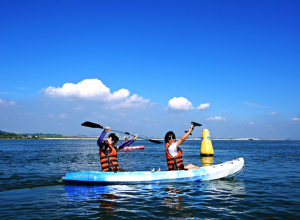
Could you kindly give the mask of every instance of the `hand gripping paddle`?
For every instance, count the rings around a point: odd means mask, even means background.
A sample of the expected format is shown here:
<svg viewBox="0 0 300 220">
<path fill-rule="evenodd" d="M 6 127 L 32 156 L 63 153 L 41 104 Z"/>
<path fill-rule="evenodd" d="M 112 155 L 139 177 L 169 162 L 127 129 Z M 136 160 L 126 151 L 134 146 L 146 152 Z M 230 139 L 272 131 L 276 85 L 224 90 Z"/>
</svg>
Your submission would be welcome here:
<svg viewBox="0 0 300 220">
<path fill-rule="evenodd" d="M 192 121 L 191 124 L 195 126 L 194 127 L 198 126 L 202 126 L 203 125 Z M 186 134 L 188 131 L 185 131 Z M 189 134 L 192 135 L 192 133 Z"/>
</svg>

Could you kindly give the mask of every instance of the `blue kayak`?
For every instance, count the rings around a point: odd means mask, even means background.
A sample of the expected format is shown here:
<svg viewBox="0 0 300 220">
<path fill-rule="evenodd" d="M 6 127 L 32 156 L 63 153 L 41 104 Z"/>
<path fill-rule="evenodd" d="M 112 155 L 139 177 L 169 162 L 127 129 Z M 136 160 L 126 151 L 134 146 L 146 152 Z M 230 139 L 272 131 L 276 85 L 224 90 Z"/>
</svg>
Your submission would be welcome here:
<svg viewBox="0 0 300 220">
<path fill-rule="evenodd" d="M 241 157 L 235 159 L 231 161 L 225 162 L 221 164 L 204 167 L 197 169 L 174 171 L 158 171 L 154 172 L 148 171 L 120 172 L 113 172 L 91 171 L 86 171 L 72 172 L 68 173 L 64 176 L 62 180 L 67 183 L 78 184 L 97 184 L 101 185 L 120 184 L 129 184 L 152 183 L 177 182 L 198 181 L 205 181 L 233 177 L 239 175 L 242 171 L 244 167 L 244 159 Z"/>
</svg>

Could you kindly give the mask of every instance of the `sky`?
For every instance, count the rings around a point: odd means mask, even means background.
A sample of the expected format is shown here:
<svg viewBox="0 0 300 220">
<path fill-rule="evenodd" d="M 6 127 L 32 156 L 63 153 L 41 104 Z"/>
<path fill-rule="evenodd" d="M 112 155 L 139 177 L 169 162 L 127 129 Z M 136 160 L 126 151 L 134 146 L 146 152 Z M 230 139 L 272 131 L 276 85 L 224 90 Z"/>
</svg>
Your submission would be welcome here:
<svg viewBox="0 0 300 220">
<path fill-rule="evenodd" d="M 85 121 L 89 121 L 118 130 L 149 137 L 164 137 L 165 133 L 171 130 L 180 138 L 190 126 L 192 120 L 203 125 L 192 132 L 192 137 L 201 137 L 203 129 L 209 129 L 212 138 L 279 138 L 300 139 L 300 0 L 219 0 L 179 0 L 111 0 L 107 1 L 77 0 L 0 0 L 0 130 L 19 133 L 52 133 L 66 135 L 100 135 L 102 130 L 80 126 Z"/>
</svg>

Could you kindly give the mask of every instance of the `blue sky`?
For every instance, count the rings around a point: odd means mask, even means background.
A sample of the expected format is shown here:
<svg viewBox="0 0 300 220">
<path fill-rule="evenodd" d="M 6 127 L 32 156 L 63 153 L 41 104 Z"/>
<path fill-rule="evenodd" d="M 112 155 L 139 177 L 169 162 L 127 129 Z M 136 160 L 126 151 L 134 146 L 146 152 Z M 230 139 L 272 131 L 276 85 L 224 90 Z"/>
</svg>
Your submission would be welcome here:
<svg viewBox="0 0 300 220">
<path fill-rule="evenodd" d="M 300 1 L 293 0 L 271 1 L 255 0 L 236 1 L 232 0 L 210 1 L 158 1 L 154 0 L 148 1 L 68 1 L 0 0 L 0 130 L 15 132 L 30 132 L 57 133 L 65 135 L 99 135 L 101 131 L 80 126 L 83 121 L 92 121 L 112 128 L 142 135 L 163 137 L 167 131 L 172 130 L 180 137 L 193 120 L 204 125 L 193 132 L 193 136 L 201 136 L 203 127 L 209 129 L 212 137 L 300 138 L 300 13 Z"/>
</svg>

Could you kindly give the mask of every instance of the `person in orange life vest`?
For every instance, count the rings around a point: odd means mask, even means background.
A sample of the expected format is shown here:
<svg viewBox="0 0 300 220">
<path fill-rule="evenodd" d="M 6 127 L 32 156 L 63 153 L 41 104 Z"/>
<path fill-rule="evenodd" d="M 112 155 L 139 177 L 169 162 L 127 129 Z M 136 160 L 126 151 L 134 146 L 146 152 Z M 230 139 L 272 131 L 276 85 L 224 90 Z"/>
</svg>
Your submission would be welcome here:
<svg viewBox="0 0 300 220">
<path fill-rule="evenodd" d="M 201 168 L 192 164 L 187 164 L 189 165 L 184 166 L 182 155 L 182 151 L 179 147 L 179 146 L 190 134 L 193 131 L 194 127 L 193 124 L 188 131 L 176 142 L 176 139 L 175 134 L 171 131 L 167 132 L 165 136 L 165 141 L 166 145 L 165 146 L 166 150 L 166 154 L 168 169 L 171 170 L 177 170 L 192 169 L 196 169 Z"/>
<path fill-rule="evenodd" d="M 102 170 L 103 171 L 116 171 L 120 170 L 117 158 L 117 152 L 123 148 L 131 144 L 137 139 L 138 135 L 136 134 L 132 140 L 128 142 L 125 142 L 120 145 L 115 147 L 115 145 L 119 140 L 119 138 L 113 133 L 111 133 L 107 139 L 107 142 L 103 141 L 104 136 L 105 138 L 106 133 L 112 130 L 108 127 L 106 127 L 100 136 L 97 142 L 97 143 L 99 147 L 99 153 Z"/>
</svg>

